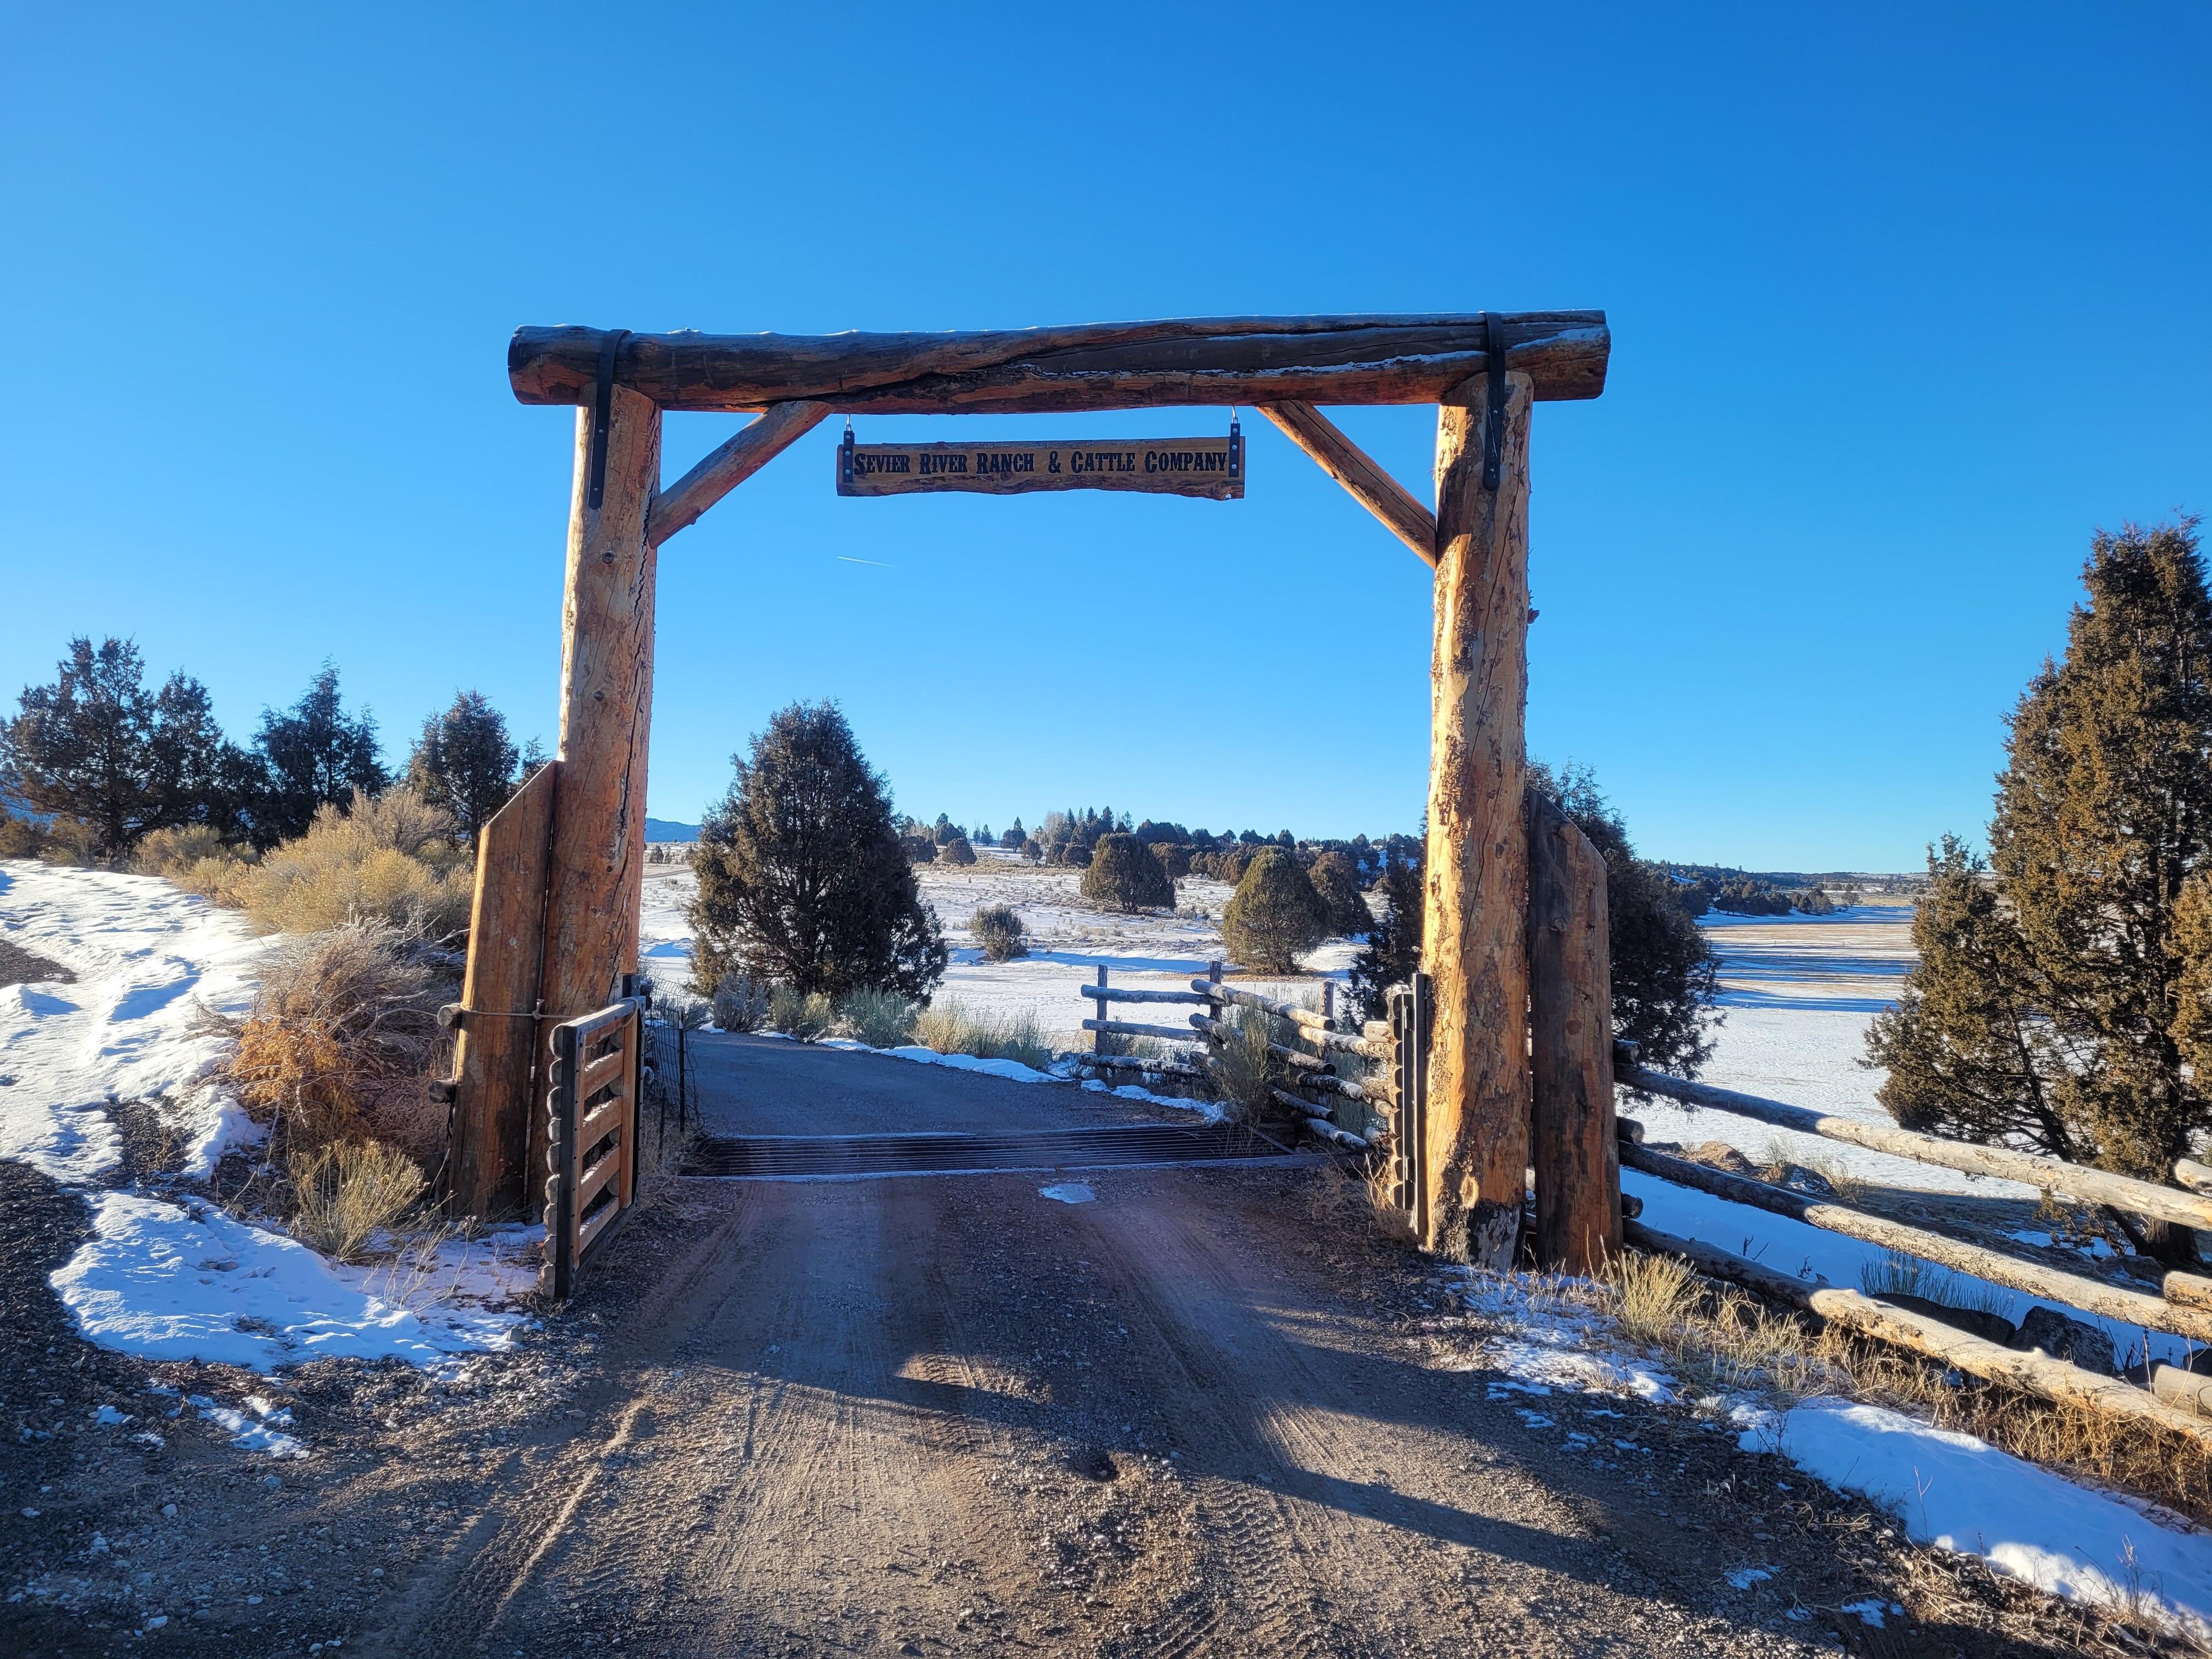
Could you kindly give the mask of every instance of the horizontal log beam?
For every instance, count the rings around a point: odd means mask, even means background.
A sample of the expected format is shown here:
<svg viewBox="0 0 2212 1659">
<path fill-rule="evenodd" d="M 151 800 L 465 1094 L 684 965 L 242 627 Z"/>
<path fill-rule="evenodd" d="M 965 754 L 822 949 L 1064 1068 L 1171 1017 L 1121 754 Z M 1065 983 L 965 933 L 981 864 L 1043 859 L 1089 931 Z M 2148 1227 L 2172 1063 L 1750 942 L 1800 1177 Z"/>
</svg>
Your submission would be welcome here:
<svg viewBox="0 0 2212 1659">
<path fill-rule="evenodd" d="M 1115 1035 L 1156 1037 L 1171 1041 L 1191 1042 L 1200 1040 L 1196 1033 L 1177 1028 L 1107 1019 L 1086 1018 L 1080 1023 L 1084 1030 Z"/>
<path fill-rule="evenodd" d="M 1838 1205 L 1821 1202 L 1793 1191 L 1653 1151 L 1631 1142 L 1619 1146 L 1620 1165 L 1828 1231 L 1936 1263 L 1944 1267 L 2130 1324 L 2165 1330 L 2212 1346 L 2212 1313 L 2167 1303 L 2159 1297 L 2117 1286 Z"/>
<path fill-rule="evenodd" d="M 838 412 L 920 413 L 1047 411 L 1304 401 L 1316 404 L 1435 404 L 1487 368 L 1488 328 L 1480 313 L 1173 319 L 1011 331 L 814 336 L 631 333 L 618 346 L 614 378 L 668 410 L 741 411 L 798 400 L 820 400 Z M 1594 398 L 1604 390 L 1610 335 L 1601 310 L 1498 313 L 1509 366 L 1532 376 L 1538 400 Z M 508 369 L 514 396 L 524 404 L 578 404 L 592 400 L 604 331 L 586 326 L 521 327 L 509 343 Z"/>
<path fill-rule="evenodd" d="M 1623 1227 L 1626 1243 L 1639 1250 L 1678 1256 L 1705 1274 L 1737 1283 L 1772 1299 L 1804 1310 L 1868 1338 L 1912 1352 L 1987 1381 L 2002 1383 L 2060 1405 L 2084 1407 L 2186 1436 L 2204 1445 L 2212 1445 L 2212 1419 L 2203 1419 L 2155 1397 L 2151 1392 L 2036 1352 L 2008 1349 L 1854 1291 L 1814 1285 L 1700 1241 L 1683 1239 L 1632 1221 Z"/>
<path fill-rule="evenodd" d="M 1435 515 L 1309 402 L 1286 401 L 1258 404 L 1260 411 L 1433 569 L 1437 564 Z"/>
<path fill-rule="evenodd" d="M 757 472 L 831 413 L 827 403 L 801 401 L 775 404 L 696 464 L 672 486 L 656 494 L 648 510 L 646 536 L 648 545 L 658 546 L 695 521 L 717 501 Z"/>
<path fill-rule="evenodd" d="M 1265 1046 L 1268 1054 L 1294 1069 L 1317 1073 L 1327 1073 L 1330 1062 L 1324 1058 L 1269 1041 Z M 1199 1033 L 1214 1042 L 1227 1042 L 1232 1030 L 1226 1023 L 1206 1015 L 1194 1013 L 1189 1017 L 1191 1025 Z"/>
<path fill-rule="evenodd" d="M 1313 1115 L 1313 1104 L 1300 1100 L 1295 1096 L 1278 1089 L 1270 1091 L 1273 1098 L 1279 1103 L 1294 1109 L 1303 1127 L 1320 1138 L 1351 1151 L 1364 1152 L 1373 1150 L 1368 1141 L 1341 1128 L 1324 1118 Z"/>
<path fill-rule="evenodd" d="M 1123 988 L 1107 985 L 1086 984 L 1078 987 L 1079 997 L 1107 1002 L 1200 1004 L 1210 1003 L 1213 999 L 1194 991 Z"/>
<path fill-rule="evenodd" d="M 1617 1083 L 1637 1092 L 1660 1095 L 1804 1133 L 1927 1164 L 2010 1180 L 2181 1225 L 2212 1230 L 2212 1200 L 2146 1182 L 2011 1149 L 1944 1139 L 1884 1125 L 1875 1125 L 1638 1068 L 1619 1072 Z"/>
<path fill-rule="evenodd" d="M 1085 1054 L 1078 1055 L 1078 1068 L 1088 1067 L 1103 1070 L 1128 1071 L 1197 1080 L 1207 1079 L 1211 1075 L 1203 1066 L 1185 1061 L 1161 1060 L 1151 1057 Z"/>
</svg>

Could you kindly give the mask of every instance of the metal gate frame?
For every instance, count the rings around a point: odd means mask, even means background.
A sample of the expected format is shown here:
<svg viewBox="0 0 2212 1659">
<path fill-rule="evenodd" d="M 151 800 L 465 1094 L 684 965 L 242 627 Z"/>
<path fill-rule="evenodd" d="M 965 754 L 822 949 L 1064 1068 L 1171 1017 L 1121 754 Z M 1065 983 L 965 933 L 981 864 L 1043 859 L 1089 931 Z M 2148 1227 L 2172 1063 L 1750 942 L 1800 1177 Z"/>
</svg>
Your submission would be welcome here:
<svg viewBox="0 0 2212 1659">
<path fill-rule="evenodd" d="M 593 1013 L 554 1025 L 550 1033 L 550 1129 L 544 1213 L 546 1237 L 538 1287 L 556 1301 L 573 1296 L 580 1270 L 630 1211 L 635 1197 L 637 1127 L 641 1085 L 645 999 L 632 997 L 617 1000 Z"/>
<path fill-rule="evenodd" d="M 1430 975 L 1416 972 L 1407 985 L 1393 989 L 1388 1000 L 1394 1053 L 1393 1065 L 1392 1165 L 1391 1202 L 1408 1218 L 1409 1229 L 1416 1242 L 1425 1242 L 1429 1229 L 1426 1133 L 1429 1047 L 1433 1012 L 1433 986 Z"/>
</svg>

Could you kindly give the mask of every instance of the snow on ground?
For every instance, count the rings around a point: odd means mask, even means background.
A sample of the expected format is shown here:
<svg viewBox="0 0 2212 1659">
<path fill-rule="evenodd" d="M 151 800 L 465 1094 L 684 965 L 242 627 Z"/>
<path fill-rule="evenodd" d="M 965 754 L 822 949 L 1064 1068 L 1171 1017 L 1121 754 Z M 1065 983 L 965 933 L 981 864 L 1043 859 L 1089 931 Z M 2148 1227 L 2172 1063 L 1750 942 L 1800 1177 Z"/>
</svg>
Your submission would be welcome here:
<svg viewBox="0 0 2212 1659">
<path fill-rule="evenodd" d="M 80 1183 L 98 1178 L 118 1162 L 120 1144 L 105 1103 L 131 1099 L 153 1102 L 184 1141 L 191 1173 L 209 1173 L 228 1142 L 248 1129 L 242 1111 L 205 1076 L 223 1049 L 222 1038 L 202 1026 L 203 1008 L 237 1015 L 250 1003 L 258 965 L 275 941 L 252 936 L 241 916 L 154 878 L 54 867 L 27 860 L 0 860 L 0 939 L 71 970 L 75 980 L 0 988 L 0 1157 L 18 1159 L 65 1183 Z"/>
<path fill-rule="evenodd" d="M 1698 1080 L 1861 1121 L 1887 1125 L 1893 1121 L 1875 1097 L 1886 1073 L 1863 1066 L 1868 1023 L 1893 1001 L 1913 961 L 1910 905 L 1864 905 L 1826 917 L 1705 915 L 1700 925 L 1721 957 L 1723 1022 L 1714 1054 Z M 1646 1125 L 1650 1139 L 1688 1144 L 1720 1139 L 1759 1161 L 1776 1150 L 1783 1159 L 1814 1168 L 1831 1167 L 1887 1186 L 2035 1200 L 2035 1189 L 1900 1159 L 1718 1112 L 1664 1101 L 1638 1102 L 1623 1108 Z"/>
<path fill-rule="evenodd" d="M 2119 1498 L 2089 1491 L 1964 1433 L 1943 1431 L 1882 1407 L 1832 1398 L 1816 1398 L 1759 1418 L 1740 1437 L 1744 1450 L 1777 1453 L 1838 1489 L 1861 1492 L 1895 1515 L 1913 1542 L 1983 1559 L 1992 1570 L 2065 1599 L 2135 1613 L 2156 1614 L 2199 1644 L 2212 1644 L 2212 1536 L 2154 1517 Z"/>
<path fill-rule="evenodd" d="M 2212 1642 L 2212 1537 L 2173 1515 L 2082 1487 L 1963 1433 L 1942 1430 L 1885 1408 L 1823 1396 L 1772 1411 L 1740 1396 L 1696 1402 L 1717 1424 L 1737 1427 L 1742 1450 L 1781 1455 L 1826 1485 L 1863 1495 L 1895 1516 L 1915 1543 L 1984 1559 L 1993 1570 L 2063 1597 L 2159 1618 L 2202 1641 Z M 1558 1426 L 1540 1403 L 1555 1391 L 1678 1402 L 1678 1379 L 1627 1339 L 1609 1314 L 1575 1282 L 1523 1274 L 1495 1276 L 1454 1267 L 1441 1271 L 1456 1297 L 1488 1329 L 1482 1363 L 1498 1373 L 1487 1385 L 1492 1400 L 1528 1399 L 1519 1414 L 1532 1431 Z M 1592 1458 L 1595 1468 L 1617 1467 L 1617 1461 L 1588 1435 L 1569 1434 L 1565 1449 Z M 1846 1607 L 1869 1626 L 1881 1625 L 1887 1605 L 1873 1602 Z M 1615 1450 L 1642 1449 L 1616 1439 Z"/>
<path fill-rule="evenodd" d="M 1094 1006 L 1077 992 L 1104 965 L 1113 985 L 1144 989 L 1188 989 L 1191 978 L 1205 976 L 1210 960 L 1225 957 L 1218 919 L 1234 889 L 1224 883 L 1194 876 L 1177 883 L 1178 911 L 1123 916 L 1096 911 L 1079 896 L 1080 870 L 1030 866 L 994 851 L 980 850 L 975 866 L 916 866 L 921 894 L 940 916 L 951 961 L 937 996 L 954 1000 L 972 1012 L 1003 1019 L 1031 1017 L 1042 1036 L 1059 1050 L 1090 1048 L 1081 1024 Z M 649 968 L 672 985 L 688 989 L 691 928 L 684 913 L 696 889 L 688 866 L 648 866 L 642 902 L 641 949 Z M 1018 912 L 1031 943 L 1030 955 L 1006 963 L 985 958 L 966 925 L 977 908 L 1005 903 Z M 1239 981 L 1249 988 L 1289 994 L 1312 991 L 1318 975 L 1345 982 L 1358 945 L 1334 939 L 1306 959 L 1310 976 L 1297 981 Z M 1174 1005 L 1120 1005 L 1113 1017 L 1145 1024 L 1183 1026 L 1191 1010 Z"/>
<path fill-rule="evenodd" d="M 318 1358 L 400 1358 L 422 1366 L 440 1366 L 455 1352 L 509 1346 L 520 1314 L 485 1307 L 484 1298 L 504 1300 L 535 1282 L 514 1268 L 500 1274 L 494 1252 L 518 1255 L 520 1241 L 495 1235 L 466 1249 L 480 1254 L 473 1277 L 465 1259 L 421 1273 L 419 1311 L 402 1305 L 407 1265 L 347 1269 L 290 1238 L 242 1221 L 209 1204 L 179 1205 L 128 1192 L 92 1194 L 94 1235 L 51 1278 L 88 1340 L 149 1359 L 229 1364 L 263 1371 Z"/>
<path fill-rule="evenodd" d="M 184 1143 L 186 1175 L 205 1177 L 228 1145 L 250 1137 L 252 1127 L 232 1097 L 209 1077 L 227 1042 L 207 1014 L 241 1015 L 250 1005 L 259 966 L 278 940 L 252 935 L 242 916 L 155 878 L 9 860 L 0 864 L 0 939 L 70 970 L 76 978 L 0 988 L 0 1157 L 24 1162 L 68 1188 L 91 1188 L 118 1165 L 121 1144 L 108 1107 L 125 1099 L 150 1103 Z M 399 1358 L 443 1368 L 456 1353 L 508 1346 L 521 1317 L 511 1304 L 535 1279 L 519 1258 L 532 1234 L 515 1228 L 441 1245 L 430 1258 L 353 1268 L 330 1261 L 292 1239 L 207 1205 L 131 1191 L 84 1190 L 94 1234 L 50 1280 L 88 1340 L 153 1359 L 230 1364 L 262 1370 L 317 1358 Z M 277 1440 L 242 1419 L 234 1434 L 271 1455 Z"/>
</svg>

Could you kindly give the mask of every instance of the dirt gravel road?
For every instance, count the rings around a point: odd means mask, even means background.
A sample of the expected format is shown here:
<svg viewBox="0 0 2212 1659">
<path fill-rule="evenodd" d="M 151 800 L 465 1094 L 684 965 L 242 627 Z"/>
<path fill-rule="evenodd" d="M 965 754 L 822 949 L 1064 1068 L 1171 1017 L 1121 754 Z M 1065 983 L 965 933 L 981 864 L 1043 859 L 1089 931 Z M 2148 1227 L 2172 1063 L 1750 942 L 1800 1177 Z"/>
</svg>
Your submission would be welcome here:
<svg viewBox="0 0 2212 1659">
<path fill-rule="evenodd" d="M 670 1182 L 562 1311 L 519 1347 L 447 1381 L 326 1362 L 271 1380 L 314 1452 L 277 1473 L 179 1422 L 173 1445 L 143 1455 L 56 1451 L 19 1547 L 40 1596 L 0 1608 L 0 1632 L 24 1655 L 167 1653 L 198 1659 L 711 1655 L 1461 1656 L 2078 1653 L 2068 1625 L 2005 1590 L 1923 1596 L 1929 1564 L 1868 1506 L 1805 1485 L 1675 1407 L 1513 1391 L 1432 1265 L 1374 1226 L 1355 1182 L 1311 1164 L 1082 1171 L 1091 1202 L 1054 1202 L 1037 1172 L 789 1182 Z M 1868 1596 L 1912 1607 L 1878 1632 L 1838 1610 Z M 911 1065 L 891 1085 L 961 1091 L 962 1074 Z M 39 1332 L 58 1398 L 70 1351 L 52 1321 Z M 861 1097 L 893 1061 L 842 1057 Z M 67 1243 L 24 1249 L 29 1278 Z M 1019 1090 L 1055 1112 L 1073 1091 Z"/>
</svg>

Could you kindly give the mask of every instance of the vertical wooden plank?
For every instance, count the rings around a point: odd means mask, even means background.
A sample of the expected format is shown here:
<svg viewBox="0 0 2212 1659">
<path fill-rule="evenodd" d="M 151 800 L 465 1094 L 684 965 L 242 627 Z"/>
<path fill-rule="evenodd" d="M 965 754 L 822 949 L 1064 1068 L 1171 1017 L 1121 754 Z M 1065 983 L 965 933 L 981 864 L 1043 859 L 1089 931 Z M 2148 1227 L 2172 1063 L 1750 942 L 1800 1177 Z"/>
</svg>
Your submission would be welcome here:
<svg viewBox="0 0 2212 1659">
<path fill-rule="evenodd" d="M 635 1201 L 637 1175 L 636 1150 L 641 1098 L 641 1068 L 644 1023 L 641 1011 L 634 1010 L 623 1028 L 626 1061 L 623 1086 L 626 1098 L 625 1110 L 619 1134 L 619 1154 L 623 1161 L 617 1201 L 625 1207 Z"/>
<path fill-rule="evenodd" d="M 1584 1275 L 1594 1273 L 1620 1250 L 1620 1210 L 1613 1072 L 1606 863 L 1595 847 L 1548 797 L 1532 788 L 1527 795 L 1529 886 L 1528 926 L 1533 1098 L 1531 1150 L 1535 1183 L 1537 1257 L 1541 1267 Z"/>
<path fill-rule="evenodd" d="M 579 408 L 563 614 L 562 691 L 558 757 L 562 767 L 552 818 L 540 996 L 555 1020 L 586 1016 L 611 1000 L 619 974 L 635 970 L 643 863 L 648 729 L 653 677 L 656 555 L 645 538 L 646 516 L 659 474 L 660 413 L 652 400 L 617 385 L 613 388 L 602 504 L 596 511 L 587 502 L 592 408 Z M 544 1156 L 545 1114 L 533 1114 L 532 1161 Z"/>
<path fill-rule="evenodd" d="M 1097 1022 L 1102 1024 L 1110 1018 L 1109 1006 L 1104 996 L 1092 998 Z M 1103 1029 L 1094 1031 L 1094 1054 L 1109 1054 L 1108 1035 Z M 1108 969 L 1102 963 L 1097 967 L 1095 983 L 1102 992 L 1108 987 Z"/>
<path fill-rule="evenodd" d="M 1451 1258 L 1501 1273 L 1513 1267 L 1523 1210 L 1529 1113 L 1526 963 L 1527 846 L 1522 815 L 1525 765 L 1528 451 L 1532 383 L 1525 374 L 1508 374 L 1498 489 L 1482 488 L 1486 382 L 1468 381 L 1440 410 L 1437 453 L 1438 563 L 1435 580 L 1431 775 L 1423 959 L 1434 987 L 1426 1135 L 1429 1246 Z"/>
<path fill-rule="evenodd" d="M 481 830 L 462 1005 L 464 1012 L 456 1046 L 454 1105 L 449 1126 L 447 1203 L 453 1216 L 505 1217 L 522 1211 L 527 1203 L 526 1170 L 534 1103 L 532 1076 L 538 1024 L 526 1017 L 537 1006 L 542 953 L 547 856 L 557 763 L 550 763 L 535 772 Z"/>
</svg>

